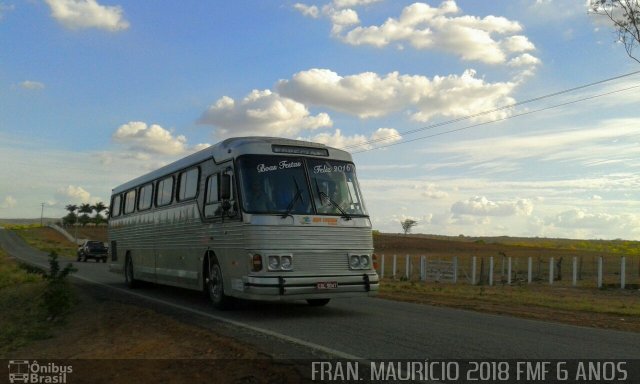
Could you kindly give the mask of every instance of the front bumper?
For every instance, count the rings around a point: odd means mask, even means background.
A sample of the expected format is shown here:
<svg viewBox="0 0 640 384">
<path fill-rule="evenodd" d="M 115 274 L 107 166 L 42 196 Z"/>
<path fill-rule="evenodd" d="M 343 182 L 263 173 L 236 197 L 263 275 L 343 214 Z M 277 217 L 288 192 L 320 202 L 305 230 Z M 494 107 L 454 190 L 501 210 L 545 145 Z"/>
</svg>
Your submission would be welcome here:
<svg viewBox="0 0 640 384">
<path fill-rule="evenodd" d="M 248 276 L 243 278 L 241 293 L 234 289 L 241 297 L 264 300 L 288 300 L 322 298 L 331 298 L 361 296 L 374 296 L 379 288 L 379 282 L 378 275 L 374 272 L 365 272 L 358 274 L 340 275 L 308 276 L 285 275 L 275 276 Z M 326 282 L 337 283 L 336 288 L 319 288 L 317 283 L 328 283 Z"/>
</svg>

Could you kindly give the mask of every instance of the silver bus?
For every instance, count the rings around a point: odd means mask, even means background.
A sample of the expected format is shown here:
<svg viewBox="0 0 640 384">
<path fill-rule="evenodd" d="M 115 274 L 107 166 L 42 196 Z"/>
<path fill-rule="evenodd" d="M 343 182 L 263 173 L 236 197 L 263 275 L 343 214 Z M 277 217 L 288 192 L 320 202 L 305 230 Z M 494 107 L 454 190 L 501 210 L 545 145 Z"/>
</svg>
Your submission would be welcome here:
<svg viewBox="0 0 640 384">
<path fill-rule="evenodd" d="M 266 137 L 242 137 L 228 139 L 112 189 L 110 208 L 109 231 L 110 271 L 123 274 L 127 285 L 133 289 L 139 280 L 206 291 L 215 307 L 222 309 L 230 306 L 235 298 L 258 300 L 305 300 L 313 306 L 325 305 L 333 298 L 374 295 L 379 286 L 372 241 L 371 222 L 365 207 L 350 153 L 312 142 Z"/>
</svg>

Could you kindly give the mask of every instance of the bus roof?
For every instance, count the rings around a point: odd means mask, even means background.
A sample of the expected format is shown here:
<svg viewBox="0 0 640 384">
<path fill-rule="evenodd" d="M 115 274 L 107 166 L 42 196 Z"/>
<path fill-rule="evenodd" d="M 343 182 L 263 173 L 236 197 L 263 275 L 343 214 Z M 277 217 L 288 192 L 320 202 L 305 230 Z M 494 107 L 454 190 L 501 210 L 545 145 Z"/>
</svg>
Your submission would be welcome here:
<svg viewBox="0 0 640 384">
<path fill-rule="evenodd" d="M 315 156 L 312 154 L 305 154 L 305 156 L 321 157 L 345 161 L 352 161 L 352 157 L 348 152 L 321 144 L 312 142 L 273 137 L 250 136 L 252 137 L 244 137 L 230 138 L 187 156 L 165 166 L 120 185 L 113 189 L 112 194 L 120 193 L 178 171 L 184 169 L 208 159 L 212 159 L 217 163 L 221 163 L 245 154 L 256 154 L 273 155 L 274 151 L 273 146 L 296 147 L 301 147 L 311 149 L 327 150 L 328 156 Z M 275 154 L 282 155 L 287 155 L 300 156 L 300 154 L 281 152 Z"/>
</svg>

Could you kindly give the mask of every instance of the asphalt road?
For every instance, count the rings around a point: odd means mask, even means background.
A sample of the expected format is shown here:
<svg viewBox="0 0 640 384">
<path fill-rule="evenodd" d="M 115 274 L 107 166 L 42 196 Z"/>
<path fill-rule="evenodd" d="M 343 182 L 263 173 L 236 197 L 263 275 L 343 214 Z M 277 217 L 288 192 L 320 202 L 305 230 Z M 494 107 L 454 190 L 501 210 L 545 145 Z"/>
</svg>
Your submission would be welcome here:
<svg viewBox="0 0 640 384">
<path fill-rule="evenodd" d="M 308 358 L 321 356 L 356 359 L 589 359 L 637 359 L 640 355 L 640 334 L 551 323 L 437 307 L 390 301 L 375 298 L 334 300 L 326 307 L 317 308 L 301 303 L 268 304 L 264 303 L 243 303 L 234 310 L 226 312 L 215 311 L 202 296 L 193 291 L 150 285 L 134 290 L 127 290 L 121 276 L 108 272 L 107 264 L 90 262 L 86 263 L 74 262 L 79 271 L 74 276 L 82 282 L 130 299 L 135 302 L 151 302 L 156 308 L 165 307 L 189 316 L 199 317 L 218 328 L 233 332 L 257 343 L 265 350 L 278 350 L 281 358 Z M 28 247 L 14 232 L 0 229 L 0 246 L 13 256 L 30 263 L 47 266 L 46 253 Z"/>
</svg>

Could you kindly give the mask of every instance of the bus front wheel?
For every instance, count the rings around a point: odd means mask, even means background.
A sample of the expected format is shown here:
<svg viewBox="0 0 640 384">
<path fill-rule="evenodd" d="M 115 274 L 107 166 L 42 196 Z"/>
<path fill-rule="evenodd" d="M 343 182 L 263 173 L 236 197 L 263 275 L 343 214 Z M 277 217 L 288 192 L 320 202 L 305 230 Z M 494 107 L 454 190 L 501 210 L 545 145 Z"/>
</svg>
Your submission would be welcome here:
<svg viewBox="0 0 640 384">
<path fill-rule="evenodd" d="M 307 299 L 307 303 L 311 306 L 324 306 L 328 304 L 330 300 L 331 299 Z"/>
<path fill-rule="evenodd" d="M 214 307 L 222 310 L 229 309 L 232 305 L 232 298 L 226 295 L 224 291 L 224 284 L 222 272 L 218 262 L 210 263 L 211 267 L 209 273 L 208 289 L 210 298 Z"/>
</svg>

